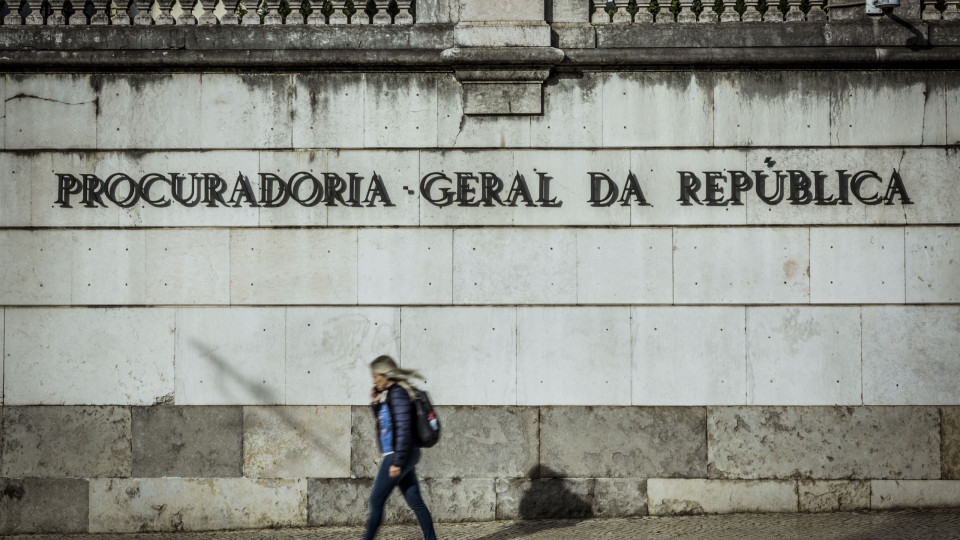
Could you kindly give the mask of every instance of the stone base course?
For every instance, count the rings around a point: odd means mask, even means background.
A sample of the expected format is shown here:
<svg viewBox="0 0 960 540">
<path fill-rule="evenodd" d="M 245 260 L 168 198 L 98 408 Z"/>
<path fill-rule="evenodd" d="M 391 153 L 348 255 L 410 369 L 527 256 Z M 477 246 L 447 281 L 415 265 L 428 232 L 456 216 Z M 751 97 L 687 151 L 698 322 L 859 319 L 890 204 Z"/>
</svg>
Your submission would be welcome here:
<svg viewBox="0 0 960 540">
<path fill-rule="evenodd" d="M 960 407 L 942 407 L 941 429 L 942 459 L 942 479 L 960 480 Z"/>
<path fill-rule="evenodd" d="M 438 522 L 619 517 L 744 512 L 835 512 L 916 507 L 960 507 L 960 479 L 950 479 L 956 473 L 957 407 L 904 406 L 900 407 L 596 407 L 438 406 L 445 433 L 436 448 L 424 449 L 418 473 L 424 498 Z M 367 518 L 369 493 L 380 461 L 374 419 L 368 406 L 200 406 L 106 407 L 40 406 L 3 408 L 3 477 L 0 481 L 0 534 L 39 532 L 131 532 L 362 525 Z M 385 524 L 412 523 L 415 519 L 398 492 L 387 503 Z"/>
<path fill-rule="evenodd" d="M 0 534 L 35 533 L 71 533 L 88 531 L 88 481 L 80 479 L 28 479 L 0 479 Z"/>
<path fill-rule="evenodd" d="M 157 479 L 136 478 L 132 479 L 93 479 L 90 485 L 90 505 L 89 532 L 188 531 L 250 528 L 302 527 L 307 525 L 307 483 L 306 479 L 292 480 L 257 480 L 241 478 L 206 479 L 164 478 Z"/>
<path fill-rule="evenodd" d="M 647 482 L 650 515 L 672 515 L 714 513 L 757 512 L 796 512 L 798 503 L 796 483 L 791 481 L 726 481 L 695 479 L 651 479 Z"/>
<path fill-rule="evenodd" d="M 713 478 L 742 479 L 790 478 L 853 479 L 885 479 L 889 478 L 936 479 L 940 477 L 940 453 L 939 410 L 935 407 L 721 407 L 709 409 L 707 424 L 709 455 L 709 476 Z"/>
<path fill-rule="evenodd" d="M 133 477 L 241 477 L 241 448 L 243 413 L 240 407 L 213 406 L 203 407 L 178 406 L 160 407 L 136 407 L 132 409 L 132 425 Z"/>
</svg>

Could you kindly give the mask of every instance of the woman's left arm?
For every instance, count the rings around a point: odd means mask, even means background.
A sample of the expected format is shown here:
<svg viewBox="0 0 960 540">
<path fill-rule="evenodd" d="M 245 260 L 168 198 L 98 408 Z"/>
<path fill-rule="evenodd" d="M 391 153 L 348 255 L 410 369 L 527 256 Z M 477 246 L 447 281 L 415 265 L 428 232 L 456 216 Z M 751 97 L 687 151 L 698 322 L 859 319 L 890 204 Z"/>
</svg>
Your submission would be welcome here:
<svg viewBox="0 0 960 540">
<path fill-rule="evenodd" d="M 395 385 L 388 394 L 389 403 L 394 423 L 394 451 L 392 465 L 402 469 L 406 463 L 413 441 L 413 410 L 412 403 L 405 389 Z"/>
</svg>

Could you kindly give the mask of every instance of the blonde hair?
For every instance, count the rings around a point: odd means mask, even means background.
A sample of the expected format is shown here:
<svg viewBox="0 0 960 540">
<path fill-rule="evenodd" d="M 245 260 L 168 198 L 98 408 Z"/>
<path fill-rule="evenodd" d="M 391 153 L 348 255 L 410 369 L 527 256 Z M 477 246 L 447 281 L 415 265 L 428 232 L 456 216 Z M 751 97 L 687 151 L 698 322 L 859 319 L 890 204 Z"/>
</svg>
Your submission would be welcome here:
<svg viewBox="0 0 960 540">
<path fill-rule="evenodd" d="M 381 355 L 371 362 L 370 367 L 371 371 L 376 374 L 382 375 L 402 388 L 407 392 L 411 400 L 416 399 L 416 392 L 407 381 L 409 378 L 416 378 L 422 380 L 426 380 L 416 370 L 400 368 L 393 359 L 393 358 L 387 355 Z"/>
</svg>

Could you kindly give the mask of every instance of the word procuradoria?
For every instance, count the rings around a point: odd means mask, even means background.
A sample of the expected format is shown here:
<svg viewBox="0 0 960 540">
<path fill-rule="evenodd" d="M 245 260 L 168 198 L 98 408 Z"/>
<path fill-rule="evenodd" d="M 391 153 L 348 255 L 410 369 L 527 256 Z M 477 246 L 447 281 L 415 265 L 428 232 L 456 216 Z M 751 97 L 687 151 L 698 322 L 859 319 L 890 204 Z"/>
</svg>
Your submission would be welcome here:
<svg viewBox="0 0 960 540">
<path fill-rule="evenodd" d="M 212 207 L 279 207 L 291 202 L 307 207 L 320 205 L 359 207 L 394 206 L 381 177 L 375 172 L 368 178 L 352 172 L 345 173 L 345 177 L 333 172 L 312 173 L 300 171 L 285 179 L 271 173 L 259 173 L 257 190 L 246 175 L 240 173 L 232 184 L 215 173 L 148 173 L 137 179 L 123 173 L 115 173 L 104 179 L 92 174 L 56 174 L 58 181 L 58 197 L 55 203 L 64 208 L 71 208 L 71 201 L 88 208 L 105 207 L 110 203 L 125 209 L 142 202 L 158 208 L 168 207 L 175 203 L 187 207 L 201 206 Z"/>
</svg>

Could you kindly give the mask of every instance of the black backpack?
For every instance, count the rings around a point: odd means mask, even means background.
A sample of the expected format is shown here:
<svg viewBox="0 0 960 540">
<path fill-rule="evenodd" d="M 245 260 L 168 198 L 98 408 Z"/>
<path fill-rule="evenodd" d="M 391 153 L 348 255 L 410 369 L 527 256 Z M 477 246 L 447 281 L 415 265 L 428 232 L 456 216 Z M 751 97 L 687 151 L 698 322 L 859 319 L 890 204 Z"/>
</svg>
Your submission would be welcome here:
<svg viewBox="0 0 960 540">
<path fill-rule="evenodd" d="M 426 392 L 417 388 L 413 388 L 417 397 L 412 400 L 415 415 L 414 422 L 414 429 L 415 441 L 418 447 L 425 448 L 433 447 L 438 441 L 440 437 L 440 421 L 432 405 Z"/>
</svg>

